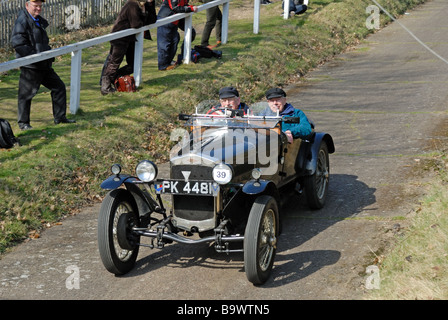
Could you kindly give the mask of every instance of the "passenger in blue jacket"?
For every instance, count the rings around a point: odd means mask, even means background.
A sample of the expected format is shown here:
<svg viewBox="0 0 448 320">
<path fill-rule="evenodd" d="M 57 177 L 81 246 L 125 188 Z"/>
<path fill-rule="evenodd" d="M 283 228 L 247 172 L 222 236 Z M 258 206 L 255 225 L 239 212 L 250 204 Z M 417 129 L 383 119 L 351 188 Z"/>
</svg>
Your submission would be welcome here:
<svg viewBox="0 0 448 320">
<path fill-rule="evenodd" d="M 282 123 L 282 130 L 288 138 L 288 142 L 292 143 L 294 138 L 300 138 L 304 139 L 312 133 L 312 127 L 309 121 L 304 112 L 300 110 L 295 108 L 290 104 L 286 102 L 286 94 L 283 89 L 277 88 L 272 88 L 267 91 L 265 95 L 269 105 L 269 109 L 265 110 L 261 115 L 263 116 L 276 115 L 278 110 L 280 116 L 293 117 L 300 117 L 300 123 Z"/>
</svg>

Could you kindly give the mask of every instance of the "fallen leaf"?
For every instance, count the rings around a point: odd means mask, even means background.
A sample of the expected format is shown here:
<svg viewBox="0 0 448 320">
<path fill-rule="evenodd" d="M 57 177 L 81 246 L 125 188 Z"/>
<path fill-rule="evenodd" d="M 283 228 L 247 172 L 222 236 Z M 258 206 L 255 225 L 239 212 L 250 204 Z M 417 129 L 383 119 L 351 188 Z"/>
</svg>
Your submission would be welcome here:
<svg viewBox="0 0 448 320">
<path fill-rule="evenodd" d="M 29 232 L 29 234 L 28 234 L 30 239 L 37 239 L 41 236 L 40 235 L 36 230 Z"/>
</svg>

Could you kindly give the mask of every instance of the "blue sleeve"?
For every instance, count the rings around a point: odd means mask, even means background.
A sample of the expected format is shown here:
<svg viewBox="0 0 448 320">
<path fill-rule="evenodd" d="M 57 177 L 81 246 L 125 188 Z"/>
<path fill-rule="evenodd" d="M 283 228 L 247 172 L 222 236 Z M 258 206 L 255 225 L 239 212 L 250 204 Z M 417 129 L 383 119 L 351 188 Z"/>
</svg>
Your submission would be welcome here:
<svg viewBox="0 0 448 320">
<path fill-rule="evenodd" d="M 311 134 L 312 133 L 312 129 L 311 125 L 306 116 L 305 113 L 298 109 L 295 109 L 294 112 L 293 117 L 298 117 L 300 118 L 300 122 L 299 124 L 295 123 L 283 123 L 282 128 L 282 132 L 289 130 L 292 134 L 294 138 L 304 138 Z"/>
</svg>

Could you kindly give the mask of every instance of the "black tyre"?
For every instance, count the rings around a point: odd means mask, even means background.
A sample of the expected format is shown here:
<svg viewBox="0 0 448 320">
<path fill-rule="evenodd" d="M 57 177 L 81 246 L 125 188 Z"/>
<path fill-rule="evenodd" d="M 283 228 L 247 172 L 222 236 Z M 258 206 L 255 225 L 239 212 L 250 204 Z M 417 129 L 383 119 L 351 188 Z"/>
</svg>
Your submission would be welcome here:
<svg viewBox="0 0 448 320">
<path fill-rule="evenodd" d="M 249 281 L 256 285 L 262 284 L 266 282 L 270 275 L 276 252 L 276 246 L 278 231 L 278 208 L 277 203 L 273 197 L 265 195 L 257 198 L 254 203 L 251 209 L 245 231 L 244 242 L 244 260 L 246 276 Z"/>
<path fill-rule="evenodd" d="M 131 231 L 133 226 L 139 226 L 137 206 L 133 197 L 126 189 L 117 189 L 108 193 L 104 199 L 101 206 L 98 219 L 98 246 L 101 259 L 106 269 L 110 272 L 116 275 L 123 275 L 130 271 L 134 265 L 138 254 L 139 248 L 137 244 L 139 241 L 139 237 L 134 235 Z"/>
<path fill-rule="evenodd" d="M 311 209 L 320 209 L 324 206 L 328 189 L 330 173 L 329 162 L 329 156 L 327 144 L 323 141 L 322 141 L 318 152 L 316 169 L 314 174 L 310 176 L 305 177 L 304 182 L 304 188 L 308 204 Z"/>
</svg>

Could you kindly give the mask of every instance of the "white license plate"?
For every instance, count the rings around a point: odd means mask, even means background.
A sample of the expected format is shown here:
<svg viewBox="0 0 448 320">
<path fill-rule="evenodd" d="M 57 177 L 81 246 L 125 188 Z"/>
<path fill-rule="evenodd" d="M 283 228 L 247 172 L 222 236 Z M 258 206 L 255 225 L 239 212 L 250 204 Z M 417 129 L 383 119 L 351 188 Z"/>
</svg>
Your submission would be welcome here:
<svg viewBox="0 0 448 320">
<path fill-rule="evenodd" d="M 219 186 L 216 182 L 210 181 L 194 181 L 172 180 L 164 180 L 155 182 L 155 189 L 157 193 L 164 194 L 177 194 L 196 195 L 213 196 L 217 196 L 219 190 Z"/>
</svg>

